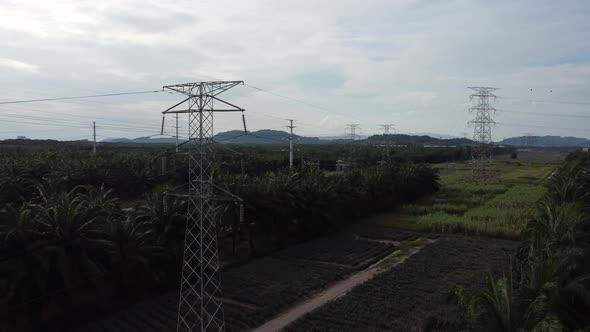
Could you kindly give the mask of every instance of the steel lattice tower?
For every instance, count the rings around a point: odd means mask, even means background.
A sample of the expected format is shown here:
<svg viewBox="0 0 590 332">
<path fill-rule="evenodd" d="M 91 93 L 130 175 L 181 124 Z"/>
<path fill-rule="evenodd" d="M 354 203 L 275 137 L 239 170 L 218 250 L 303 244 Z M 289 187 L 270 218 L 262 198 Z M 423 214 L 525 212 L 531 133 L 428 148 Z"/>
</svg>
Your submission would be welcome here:
<svg viewBox="0 0 590 332">
<path fill-rule="evenodd" d="M 395 132 L 395 128 L 393 124 L 381 124 L 380 123 L 379 128 L 383 130 L 383 135 L 388 135 L 390 134 L 390 130 L 393 129 Z"/>
<path fill-rule="evenodd" d="M 345 137 L 346 137 L 352 141 L 349 143 L 348 160 L 348 161 L 352 167 L 354 164 L 355 144 L 356 140 L 360 138 L 358 134 L 357 135 L 357 130 L 361 131 L 360 130 L 360 124 L 347 124 L 345 128 Z"/>
<path fill-rule="evenodd" d="M 384 138 L 383 136 L 382 140 L 377 142 L 378 145 L 381 145 L 383 149 L 381 161 L 378 164 L 383 165 L 387 164 L 390 160 L 390 149 L 393 144 L 391 137 L 384 137 L 390 135 L 392 128 L 395 135 L 395 128 L 393 124 L 380 124 L 379 127 L 383 132 Z"/>
<path fill-rule="evenodd" d="M 358 124 L 347 124 L 345 130 L 345 136 L 351 140 L 353 141 L 357 140 L 357 139 L 359 135 L 356 132 L 358 128 L 360 131 L 360 125 Z"/>
<path fill-rule="evenodd" d="M 490 99 L 494 99 L 497 97 L 492 93 L 498 88 L 488 87 L 467 87 L 474 90 L 474 94 L 470 95 L 470 100 L 477 96 L 479 102 L 468 110 L 470 113 L 474 114 L 474 118 L 468 123 L 474 127 L 473 143 L 471 154 L 472 177 L 477 180 L 486 180 L 491 179 L 494 175 L 491 165 L 492 159 L 492 127 L 495 123 L 491 116 L 497 110 L 490 105 Z"/>
<path fill-rule="evenodd" d="M 221 296 L 221 285 L 218 274 L 220 265 L 218 258 L 216 224 L 214 217 L 214 208 L 216 198 L 213 194 L 212 160 L 213 128 L 214 112 L 244 111 L 243 109 L 217 98 L 219 94 L 239 84 L 243 84 L 243 81 L 218 81 L 214 82 L 196 82 L 164 86 L 163 90 L 170 90 L 183 94 L 188 97 L 162 113 L 187 113 L 189 132 L 188 150 L 189 168 L 189 186 L 187 219 L 177 322 L 177 331 L 224 331 L 225 327 Z M 223 104 L 223 109 L 214 109 L 214 101 Z M 174 110 L 181 105 L 189 105 L 186 109 Z"/>
</svg>

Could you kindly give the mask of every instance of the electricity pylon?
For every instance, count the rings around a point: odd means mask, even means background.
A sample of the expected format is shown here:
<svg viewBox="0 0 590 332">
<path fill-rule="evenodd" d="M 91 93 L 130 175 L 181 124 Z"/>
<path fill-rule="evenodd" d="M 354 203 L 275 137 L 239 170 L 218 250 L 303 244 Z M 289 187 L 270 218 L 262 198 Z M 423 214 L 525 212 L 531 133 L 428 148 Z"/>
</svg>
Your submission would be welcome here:
<svg viewBox="0 0 590 332">
<path fill-rule="evenodd" d="M 214 189 L 212 166 L 213 122 L 214 112 L 243 112 L 244 109 L 222 100 L 216 96 L 239 84 L 243 84 L 243 81 L 216 81 L 214 82 L 195 82 L 164 86 L 162 90 L 170 90 L 187 96 L 184 100 L 165 110 L 162 114 L 188 113 L 189 139 L 188 145 L 189 179 L 188 207 L 178 313 L 177 331 L 224 331 L 225 327 L 221 296 L 221 285 L 218 274 L 220 265 L 218 260 L 216 226 L 214 208 L 216 197 L 212 194 Z M 214 102 L 219 102 L 224 106 L 218 109 L 214 107 Z M 186 109 L 177 110 L 176 108 L 184 104 L 188 105 Z"/>
<path fill-rule="evenodd" d="M 395 131 L 394 125 L 392 124 L 381 124 L 380 123 L 379 128 L 383 130 L 383 134 L 385 135 L 389 135 L 390 134 L 390 130 L 393 129 Z"/>
<path fill-rule="evenodd" d="M 353 141 L 357 139 L 359 135 L 356 132 L 358 128 L 360 131 L 360 125 L 358 124 L 347 124 L 345 130 L 345 136 L 348 138 Z"/>
<path fill-rule="evenodd" d="M 350 166 L 354 166 L 354 161 L 353 163 L 354 156 L 355 142 L 359 137 L 359 136 L 356 131 L 361 129 L 359 124 L 347 124 L 345 130 L 345 136 L 349 139 L 351 140 L 349 150 L 348 163 Z"/>
<path fill-rule="evenodd" d="M 390 148 L 393 143 L 391 138 L 389 137 L 383 137 L 383 138 L 382 142 L 377 143 L 383 146 L 382 156 L 381 161 L 378 163 L 383 166 L 383 165 L 387 164 L 390 158 Z M 379 127 L 382 131 L 384 136 L 390 135 L 391 129 L 395 134 L 395 128 L 393 124 L 380 124 Z"/>
<path fill-rule="evenodd" d="M 467 87 L 477 92 L 469 96 L 470 100 L 477 96 L 478 101 L 477 105 L 469 108 L 469 112 L 474 114 L 474 118 L 468 123 L 474 127 L 474 134 L 473 138 L 474 142 L 471 152 L 471 157 L 472 177 L 477 180 L 490 180 L 494 175 L 491 165 L 492 161 L 492 125 L 496 123 L 491 117 L 491 113 L 495 113 L 496 109 L 490 105 L 490 99 L 495 99 L 496 97 L 492 92 L 498 88 L 488 87 Z"/>
</svg>

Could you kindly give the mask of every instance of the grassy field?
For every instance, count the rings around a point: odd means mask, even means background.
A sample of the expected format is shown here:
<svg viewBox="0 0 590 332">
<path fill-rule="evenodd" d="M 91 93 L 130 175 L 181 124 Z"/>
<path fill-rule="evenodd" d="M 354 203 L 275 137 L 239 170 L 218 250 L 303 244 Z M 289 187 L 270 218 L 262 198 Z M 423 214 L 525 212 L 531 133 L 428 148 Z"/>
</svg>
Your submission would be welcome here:
<svg viewBox="0 0 590 332">
<path fill-rule="evenodd" d="M 440 171 L 442 187 L 438 193 L 419 203 L 408 205 L 397 211 L 379 214 L 365 220 L 370 223 L 413 230 L 453 233 L 482 234 L 513 239 L 518 238 L 522 229 L 535 212 L 535 204 L 545 191 L 544 185 L 552 171 L 562 162 L 564 155 L 546 152 L 526 152 L 519 155 L 516 160 L 509 157 L 498 157 L 494 159 L 494 168 L 497 174 L 497 179 L 488 183 L 478 183 L 468 179 L 469 171 L 469 163 L 445 164 L 435 165 Z"/>
</svg>

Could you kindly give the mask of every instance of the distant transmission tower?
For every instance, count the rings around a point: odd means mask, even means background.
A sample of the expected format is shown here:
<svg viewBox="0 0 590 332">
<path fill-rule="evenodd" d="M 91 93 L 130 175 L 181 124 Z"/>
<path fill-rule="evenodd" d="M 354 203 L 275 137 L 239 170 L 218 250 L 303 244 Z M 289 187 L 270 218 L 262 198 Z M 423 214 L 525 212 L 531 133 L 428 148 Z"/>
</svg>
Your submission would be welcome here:
<svg viewBox="0 0 590 332">
<path fill-rule="evenodd" d="M 468 87 L 476 92 L 470 96 L 470 99 L 478 97 L 478 103 L 474 106 L 469 108 L 469 112 L 474 114 L 474 118 L 468 123 L 474 127 L 473 144 L 471 154 L 472 175 L 475 180 L 487 180 L 493 177 L 493 170 L 491 166 L 492 150 L 492 125 L 495 124 L 490 114 L 496 111 L 490 104 L 490 99 L 494 99 L 497 97 L 492 93 L 498 88 L 488 87 Z"/>
<path fill-rule="evenodd" d="M 358 124 L 347 124 L 345 130 L 345 136 L 349 139 L 353 141 L 356 140 L 360 136 L 357 134 L 357 130 L 360 130 L 360 125 Z"/>
<path fill-rule="evenodd" d="M 345 128 L 345 137 L 350 140 L 349 146 L 348 157 L 347 156 L 348 162 L 344 161 L 344 163 L 345 167 L 349 168 L 354 166 L 353 158 L 354 156 L 355 142 L 359 137 L 360 136 L 356 133 L 361 129 L 359 124 L 347 124 Z"/>
<path fill-rule="evenodd" d="M 389 135 L 391 130 L 392 129 L 396 130 L 395 129 L 393 124 L 380 124 L 379 127 L 383 132 L 384 135 Z"/>
<path fill-rule="evenodd" d="M 225 327 L 221 296 L 220 282 L 218 274 L 219 268 L 214 202 L 218 198 L 213 195 L 213 162 L 211 146 L 213 142 L 213 124 L 214 112 L 243 112 L 243 109 L 220 99 L 216 96 L 244 82 L 242 81 L 217 81 L 213 82 L 196 82 L 164 86 L 162 90 L 170 90 L 186 95 L 185 99 L 164 111 L 163 114 L 171 114 L 187 113 L 189 130 L 188 154 L 189 164 L 189 186 L 187 219 L 177 324 L 177 331 L 224 331 Z M 177 106 L 187 104 L 187 109 L 176 110 Z M 223 107 L 214 108 L 214 102 L 219 102 Z"/>
<path fill-rule="evenodd" d="M 393 143 L 390 137 L 383 137 L 384 138 L 380 141 L 382 142 L 376 142 L 383 147 L 381 161 L 380 159 L 379 164 L 383 166 L 387 164 L 390 158 L 390 148 Z M 382 131 L 383 135 L 390 135 L 392 128 L 395 133 L 395 129 L 393 124 L 380 124 L 378 128 Z"/>
</svg>

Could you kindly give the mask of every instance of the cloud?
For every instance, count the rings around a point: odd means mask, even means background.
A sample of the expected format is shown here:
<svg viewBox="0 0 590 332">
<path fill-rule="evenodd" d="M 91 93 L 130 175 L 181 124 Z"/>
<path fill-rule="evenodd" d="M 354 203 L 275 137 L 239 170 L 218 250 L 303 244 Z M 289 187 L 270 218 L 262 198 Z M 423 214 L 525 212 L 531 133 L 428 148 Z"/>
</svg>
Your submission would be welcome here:
<svg viewBox="0 0 590 332">
<path fill-rule="evenodd" d="M 0 69 L 5 69 L 23 72 L 32 73 L 38 73 L 39 71 L 39 66 L 31 64 L 16 60 L 4 58 L 0 58 Z"/>
<path fill-rule="evenodd" d="M 497 95 L 528 100 L 544 99 L 588 101 L 587 93 L 590 83 L 590 45 L 585 41 L 590 25 L 590 4 L 583 2 L 558 3 L 548 0 L 503 1 L 487 2 L 462 0 L 448 1 L 418 0 L 388 1 L 329 0 L 318 2 L 289 0 L 281 1 L 252 0 L 247 2 L 224 0 L 199 2 L 198 9 L 193 1 L 85 0 L 60 0 L 57 4 L 32 0 L 4 0 L 0 37 L 3 42 L 0 83 L 9 87 L 7 93 L 18 95 L 29 89 L 38 94 L 63 95 L 154 89 L 166 84 L 205 79 L 238 79 L 273 92 L 321 106 L 316 108 L 245 87 L 237 87 L 223 96 L 252 112 L 251 127 L 285 128 L 284 118 L 294 118 L 301 122 L 299 130 L 318 135 L 341 131 L 345 123 L 361 123 L 365 133 L 377 132 L 377 123 L 393 123 L 402 132 L 437 132 L 457 135 L 466 129 L 470 116 L 465 107 L 470 92 L 466 87 L 472 85 L 488 85 L 501 87 Z M 131 97 L 88 102 L 80 100 L 80 105 L 59 104 L 65 111 L 84 113 L 102 105 L 102 117 L 116 119 L 121 117 L 120 104 L 130 111 L 133 105 L 143 108 L 137 113 L 161 112 L 161 106 L 176 96 L 151 96 L 153 103 Z M 579 113 L 584 111 L 581 105 L 522 102 L 516 99 L 498 98 L 497 108 L 545 112 Z M 516 113 L 501 112 L 496 116 L 501 123 L 549 125 L 557 119 L 537 117 L 531 119 Z M 505 126 L 497 125 L 494 136 L 516 135 L 528 130 L 522 125 Z M 239 127 L 239 119 L 220 117 L 216 122 L 216 128 Z M 580 126 L 572 119 L 560 118 L 561 128 Z M 561 129 L 546 129 L 549 134 L 568 134 Z M 579 135 L 589 135 L 581 129 Z"/>
</svg>

